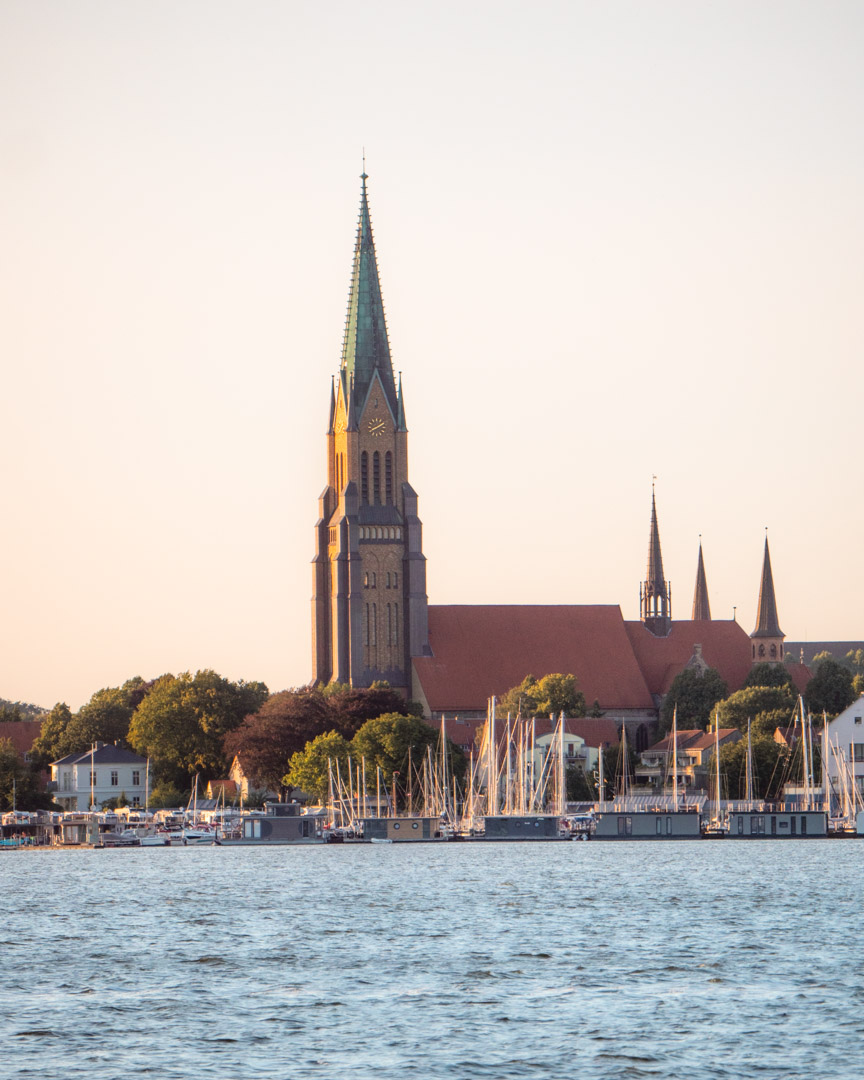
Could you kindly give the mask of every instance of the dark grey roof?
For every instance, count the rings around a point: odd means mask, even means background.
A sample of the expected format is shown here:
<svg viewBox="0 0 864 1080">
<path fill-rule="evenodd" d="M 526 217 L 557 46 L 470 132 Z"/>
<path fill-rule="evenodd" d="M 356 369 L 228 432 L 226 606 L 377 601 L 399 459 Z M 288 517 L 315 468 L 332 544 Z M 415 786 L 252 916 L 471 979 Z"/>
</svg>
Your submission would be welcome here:
<svg viewBox="0 0 864 1080">
<path fill-rule="evenodd" d="M 91 761 L 95 764 L 146 764 L 146 758 L 140 756 L 127 749 L 110 744 L 101 744 L 93 751 L 88 750 L 80 753 L 69 755 L 51 764 L 78 764 Z"/>
<path fill-rule="evenodd" d="M 823 652 L 827 652 L 838 661 L 843 661 L 848 653 L 864 648 L 864 641 L 813 641 L 809 642 L 793 641 L 785 641 L 784 646 L 785 652 L 790 655 L 793 661 L 797 662 L 803 650 L 803 662 L 810 667 L 815 656 Z"/>
</svg>

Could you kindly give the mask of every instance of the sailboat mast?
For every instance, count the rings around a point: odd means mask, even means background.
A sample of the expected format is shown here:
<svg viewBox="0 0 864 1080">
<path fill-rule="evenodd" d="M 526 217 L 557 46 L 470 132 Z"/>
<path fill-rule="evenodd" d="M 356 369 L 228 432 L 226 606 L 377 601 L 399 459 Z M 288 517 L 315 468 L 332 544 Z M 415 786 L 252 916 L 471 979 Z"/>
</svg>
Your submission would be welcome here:
<svg viewBox="0 0 864 1080">
<path fill-rule="evenodd" d="M 506 734 L 506 763 L 505 796 L 505 804 L 504 813 L 509 816 L 512 812 L 511 795 L 511 715 L 508 711 L 507 717 Z"/>
<path fill-rule="evenodd" d="M 677 762 L 677 702 L 673 710 L 672 733 L 672 745 L 671 749 L 672 757 L 672 776 L 673 798 L 673 809 L 677 811 L 678 805 L 678 785 Z"/>
<path fill-rule="evenodd" d="M 809 773 L 808 750 L 808 744 L 803 697 L 799 697 L 801 724 L 802 766 L 803 770 L 803 808 L 808 810 L 809 796 Z"/>
</svg>

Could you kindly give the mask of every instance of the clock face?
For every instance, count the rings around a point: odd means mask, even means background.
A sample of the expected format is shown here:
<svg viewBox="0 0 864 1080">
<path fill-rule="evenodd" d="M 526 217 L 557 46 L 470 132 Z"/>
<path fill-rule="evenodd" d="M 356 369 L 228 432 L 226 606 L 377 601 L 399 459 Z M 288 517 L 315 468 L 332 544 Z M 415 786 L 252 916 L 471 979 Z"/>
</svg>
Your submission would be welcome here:
<svg viewBox="0 0 864 1080">
<path fill-rule="evenodd" d="M 368 430 L 370 434 L 378 438 L 386 432 L 386 422 L 382 419 L 374 417 L 368 421 Z"/>
</svg>

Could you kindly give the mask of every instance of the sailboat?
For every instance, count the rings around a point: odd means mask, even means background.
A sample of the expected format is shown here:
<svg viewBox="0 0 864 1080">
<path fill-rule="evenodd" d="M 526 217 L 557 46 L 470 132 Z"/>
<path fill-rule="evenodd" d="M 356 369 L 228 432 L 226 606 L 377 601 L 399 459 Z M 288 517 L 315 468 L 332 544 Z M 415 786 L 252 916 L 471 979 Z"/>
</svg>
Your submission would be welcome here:
<svg viewBox="0 0 864 1080">
<path fill-rule="evenodd" d="M 713 815 L 705 824 L 703 831 L 706 836 L 727 836 L 729 832 L 729 825 L 728 814 L 724 814 L 722 810 L 722 795 L 720 771 L 719 712 L 715 711 L 714 732 L 714 774 L 712 786 L 713 790 Z"/>
</svg>

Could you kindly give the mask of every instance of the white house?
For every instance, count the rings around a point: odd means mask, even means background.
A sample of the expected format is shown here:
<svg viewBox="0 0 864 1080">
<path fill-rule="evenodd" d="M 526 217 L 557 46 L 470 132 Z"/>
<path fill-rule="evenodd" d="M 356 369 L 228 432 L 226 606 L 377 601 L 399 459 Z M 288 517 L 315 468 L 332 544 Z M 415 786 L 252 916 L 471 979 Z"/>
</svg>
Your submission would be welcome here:
<svg viewBox="0 0 864 1080">
<path fill-rule="evenodd" d="M 53 794 L 56 802 L 67 811 L 88 811 L 93 803 L 98 809 L 106 801 L 125 795 L 129 806 L 143 806 L 145 802 L 146 759 L 118 746 L 96 742 L 92 750 L 69 755 L 51 764 L 51 779 L 55 786 Z"/>
<path fill-rule="evenodd" d="M 842 790 L 841 771 L 837 758 L 838 750 L 845 756 L 846 766 L 850 771 L 854 771 L 855 785 L 860 795 L 864 796 L 864 694 L 828 724 L 828 736 L 830 745 L 828 774 L 835 792 Z M 814 741 L 818 736 L 820 724 L 814 720 Z"/>
</svg>

